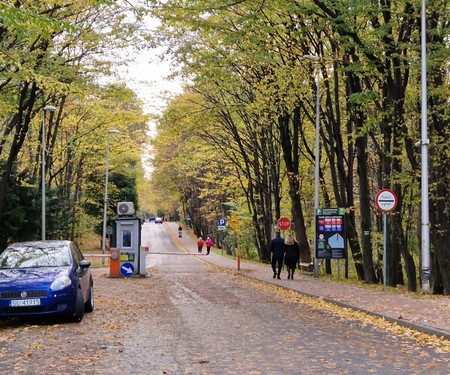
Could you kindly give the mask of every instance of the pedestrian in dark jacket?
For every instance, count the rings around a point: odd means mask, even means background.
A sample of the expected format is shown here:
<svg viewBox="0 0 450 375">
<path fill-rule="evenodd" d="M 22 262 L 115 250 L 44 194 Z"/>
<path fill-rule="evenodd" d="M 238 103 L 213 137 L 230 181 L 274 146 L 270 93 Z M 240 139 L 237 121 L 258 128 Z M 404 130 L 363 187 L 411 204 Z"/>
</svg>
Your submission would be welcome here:
<svg viewBox="0 0 450 375">
<path fill-rule="evenodd" d="M 285 256 L 284 261 L 287 268 L 288 274 L 288 279 L 293 279 L 297 263 L 298 265 L 300 255 L 299 244 L 294 239 L 293 234 L 289 234 L 284 242 L 284 250 Z"/>
<path fill-rule="evenodd" d="M 272 267 L 274 273 L 273 278 L 281 279 L 280 275 L 283 264 L 284 250 L 284 239 L 280 235 L 280 231 L 276 231 L 276 237 L 272 239 L 269 245 L 269 249 L 272 254 L 272 259 L 271 263 Z M 278 262 L 278 272 L 276 269 L 276 265 Z"/>
</svg>

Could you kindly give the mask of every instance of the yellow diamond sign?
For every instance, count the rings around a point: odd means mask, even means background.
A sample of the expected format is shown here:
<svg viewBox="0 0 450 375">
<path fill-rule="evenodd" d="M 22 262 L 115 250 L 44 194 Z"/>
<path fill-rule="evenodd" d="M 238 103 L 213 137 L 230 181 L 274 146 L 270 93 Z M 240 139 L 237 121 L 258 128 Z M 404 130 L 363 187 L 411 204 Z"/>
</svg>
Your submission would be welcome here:
<svg viewBox="0 0 450 375">
<path fill-rule="evenodd" d="M 234 215 L 230 220 L 229 225 L 232 228 L 236 228 L 238 225 L 239 224 L 237 219 Z"/>
</svg>

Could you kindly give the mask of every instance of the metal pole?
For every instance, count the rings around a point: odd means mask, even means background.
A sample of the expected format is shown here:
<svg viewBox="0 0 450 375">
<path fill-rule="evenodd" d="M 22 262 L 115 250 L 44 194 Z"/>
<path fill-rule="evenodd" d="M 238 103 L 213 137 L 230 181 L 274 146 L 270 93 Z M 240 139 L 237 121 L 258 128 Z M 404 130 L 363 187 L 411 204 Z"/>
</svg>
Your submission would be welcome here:
<svg viewBox="0 0 450 375">
<path fill-rule="evenodd" d="M 315 188 L 314 211 L 314 277 L 319 278 L 319 265 L 318 260 L 316 256 L 317 238 L 315 217 L 317 213 L 317 209 L 319 208 L 319 183 L 320 161 L 320 80 L 319 73 L 317 73 L 316 82 L 317 91 L 316 102 L 316 124 L 315 147 Z"/>
<path fill-rule="evenodd" d="M 46 237 L 46 204 L 45 197 L 46 199 L 45 182 L 45 146 L 46 142 L 45 127 L 45 122 L 46 110 L 45 107 L 43 111 L 42 130 L 42 166 L 41 175 L 42 173 L 41 180 L 41 192 L 42 196 L 41 200 L 42 222 L 41 220 L 42 230 L 42 240 L 45 241 Z"/>
<path fill-rule="evenodd" d="M 421 64 L 422 68 L 421 79 L 421 86 L 422 90 L 421 101 L 421 162 L 422 166 L 421 187 L 421 206 L 422 222 L 421 229 L 422 241 L 421 245 L 422 253 L 422 288 L 423 292 L 428 293 L 430 292 L 430 282 L 429 278 L 430 274 L 430 262 L 429 239 L 429 205 L 428 182 L 428 147 L 429 141 L 427 133 L 427 92 L 426 69 L 426 11 L 425 0 L 422 0 L 421 19 Z"/>
<path fill-rule="evenodd" d="M 383 244 L 384 249 L 383 254 L 383 290 L 386 290 L 386 277 L 387 271 L 386 273 L 387 261 L 387 214 L 383 212 L 383 239 L 384 237 Z"/>
<path fill-rule="evenodd" d="M 46 238 L 46 198 L 45 175 L 45 159 L 46 137 L 45 120 L 47 111 L 52 112 L 56 111 L 56 107 L 52 106 L 47 106 L 43 108 L 42 132 L 42 159 L 41 193 L 41 202 L 42 224 L 41 222 L 42 228 L 42 240 L 44 241 Z"/>
<path fill-rule="evenodd" d="M 106 166 L 105 186 L 104 203 L 103 225 L 102 238 L 102 254 L 105 254 L 106 244 L 106 230 L 107 212 L 108 190 L 108 185 L 109 165 L 109 161 L 110 139 L 110 134 L 112 133 L 117 134 L 121 133 L 117 130 L 108 130 L 107 143 Z M 102 258 L 102 264 L 104 264 L 104 258 Z"/>
</svg>

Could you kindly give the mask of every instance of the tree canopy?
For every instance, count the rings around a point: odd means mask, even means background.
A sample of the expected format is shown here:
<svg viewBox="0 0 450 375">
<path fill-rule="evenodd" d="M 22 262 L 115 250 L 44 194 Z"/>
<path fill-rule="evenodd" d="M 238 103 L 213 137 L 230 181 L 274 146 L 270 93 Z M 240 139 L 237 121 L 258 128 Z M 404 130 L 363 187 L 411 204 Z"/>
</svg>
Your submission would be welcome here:
<svg viewBox="0 0 450 375">
<path fill-rule="evenodd" d="M 121 132 L 111 151 L 111 171 L 118 181 L 141 178 L 140 155 L 148 119 L 143 113 L 141 100 L 122 83 L 98 84 L 112 74 L 111 66 L 125 61 L 113 52 L 146 38 L 146 32 L 140 30 L 144 9 L 124 3 L 99 0 L 83 0 L 75 2 L 55 1 L 8 1 L 0 3 L 0 193 L 1 241 L 2 249 L 9 241 L 39 238 L 39 231 L 41 155 L 42 146 L 46 149 L 46 181 L 48 198 L 49 238 L 74 238 L 87 229 L 98 226 L 101 219 L 98 207 L 102 207 L 103 195 L 90 193 L 91 189 L 101 193 L 104 182 L 107 130 L 116 129 Z M 130 188 L 135 190 L 136 182 L 122 183 L 122 187 L 112 184 L 111 190 L 117 200 L 126 198 L 137 202 L 136 193 L 125 192 Z M 46 144 L 42 145 L 42 125 L 45 120 Z M 42 111 L 46 105 L 56 106 L 57 112 Z M 97 207 L 94 216 L 87 214 L 89 205 Z"/>
<path fill-rule="evenodd" d="M 183 127 L 188 133 L 183 142 L 197 142 L 205 136 L 212 147 L 211 156 L 218 152 L 224 165 L 230 165 L 239 182 L 240 194 L 245 200 L 227 198 L 239 203 L 239 215 L 252 217 L 253 240 L 261 260 L 268 260 L 267 246 L 274 224 L 280 216 L 292 216 L 296 236 L 302 248 L 302 260 L 307 261 L 311 255 L 310 245 L 314 218 L 312 192 L 314 156 L 315 101 L 320 86 L 320 142 L 322 147 L 320 166 L 320 207 L 344 207 L 347 212 L 346 235 L 358 278 L 370 282 L 381 281 L 381 215 L 373 203 L 377 192 L 384 188 L 391 188 L 399 198 L 396 212 L 389 216 L 390 223 L 387 283 L 392 286 L 407 283 L 409 290 L 416 290 L 420 266 L 420 149 L 413 146 L 420 137 L 420 4 L 415 1 L 385 1 L 357 0 L 338 2 L 284 0 L 275 2 L 255 1 L 232 2 L 228 1 L 184 1 L 154 1 L 154 15 L 162 20 L 156 39 L 170 46 L 171 57 L 178 63 L 180 75 L 187 81 L 185 94 L 171 103 L 177 109 L 177 103 L 188 101 L 193 92 L 200 97 L 189 111 L 183 111 Z M 450 292 L 449 265 L 449 163 L 448 152 L 449 91 L 448 52 L 449 10 L 442 1 L 429 1 L 427 5 L 429 109 L 430 159 L 434 167 L 430 172 L 430 202 L 433 288 L 436 293 Z M 165 129 L 173 127 L 167 111 L 159 121 Z M 197 208 L 190 213 L 194 220 L 205 220 L 206 216 Z M 205 150 L 199 155 L 189 154 L 192 165 L 204 158 Z M 197 120 L 198 111 L 209 114 L 206 122 Z M 196 186 L 203 176 L 197 176 L 188 186 Z M 209 232 L 213 231 L 217 217 L 209 221 Z M 156 164 L 156 175 L 164 171 Z M 198 199 L 196 204 L 208 205 Z M 229 188 L 222 183 L 224 193 Z"/>
</svg>

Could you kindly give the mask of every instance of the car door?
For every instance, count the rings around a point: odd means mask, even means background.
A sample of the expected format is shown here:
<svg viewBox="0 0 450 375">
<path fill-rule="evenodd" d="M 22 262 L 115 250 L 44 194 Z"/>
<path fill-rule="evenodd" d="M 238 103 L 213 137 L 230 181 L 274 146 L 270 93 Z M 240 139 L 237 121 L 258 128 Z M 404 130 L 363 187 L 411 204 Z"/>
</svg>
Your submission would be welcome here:
<svg viewBox="0 0 450 375">
<path fill-rule="evenodd" d="M 84 257 L 76 244 L 72 242 L 71 245 L 71 249 L 74 259 L 75 266 L 76 272 L 78 276 L 78 281 L 83 295 L 84 301 L 87 301 L 89 295 L 90 279 L 91 274 L 90 267 L 84 268 L 80 266 L 80 262 L 84 260 Z"/>
</svg>

